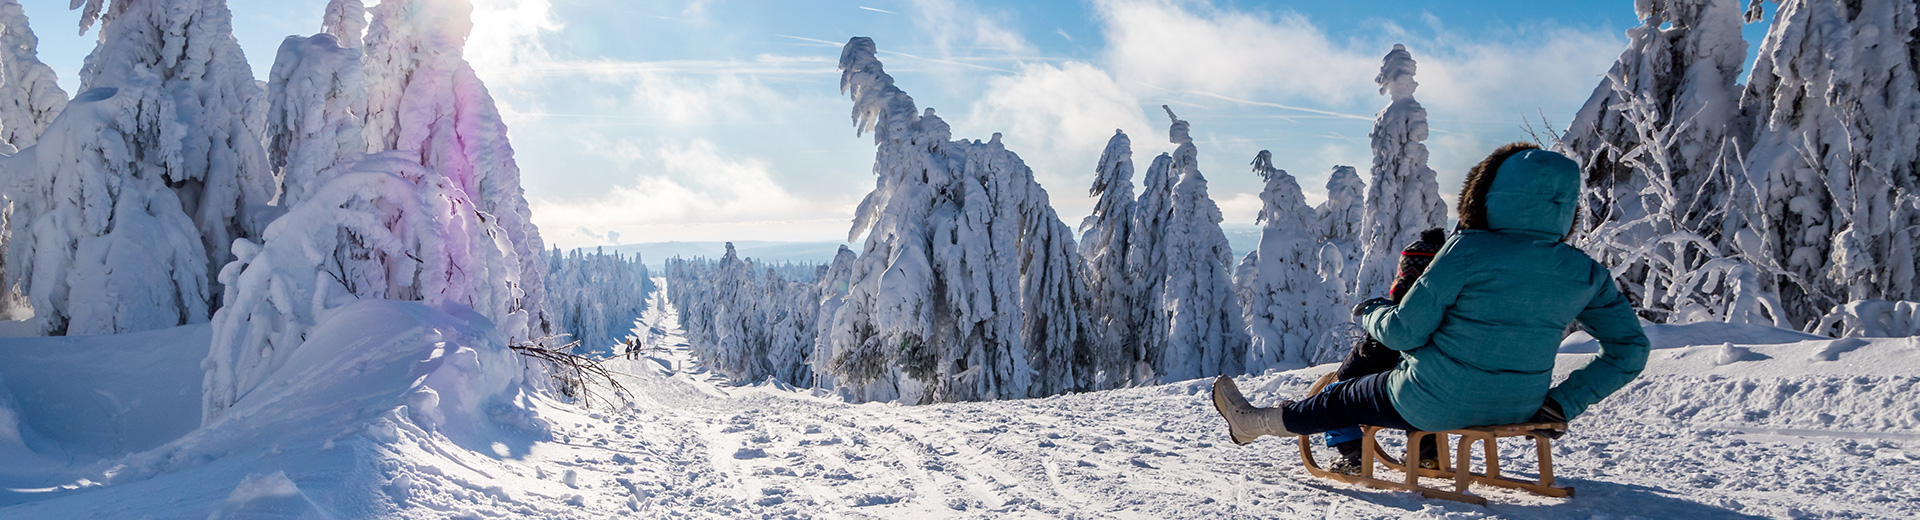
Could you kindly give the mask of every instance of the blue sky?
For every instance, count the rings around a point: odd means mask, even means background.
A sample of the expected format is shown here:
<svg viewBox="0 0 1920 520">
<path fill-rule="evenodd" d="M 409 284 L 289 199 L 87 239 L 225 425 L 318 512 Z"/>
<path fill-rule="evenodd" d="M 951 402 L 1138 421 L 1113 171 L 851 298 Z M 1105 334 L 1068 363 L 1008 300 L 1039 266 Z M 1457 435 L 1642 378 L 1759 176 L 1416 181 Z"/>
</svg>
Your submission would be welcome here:
<svg viewBox="0 0 1920 520">
<path fill-rule="evenodd" d="M 1565 124 L 1625 44 L 1624 31 L 1637 24 L 1630 0 L 1561 2 L 1364 0 L 1275 2 L 1181 0 L 991 1 L 474 0 L 476 27 L 466 52 L 505 113 L 535 217 L 547 241 L 564 247 L 677 240 L 844 240 L 853 207 L 872 186 L 870 137 L 855 136 L 835 69 L 840 44 L 853 36 L 873 36 L 899 86 L 952 124 L 956 137 L 985 139 L 995 132 L 1030 164 L 1067 223 L 1075 225 L 1093 204 L 1086 191 L 1098 153 L 1117 127 L 1133 137 L 1137 163 L 1169 150 L 1163 103 L 1191 122 L 1212 192 L 1231 224 L 1252 224 L 1260 184 L 1246 165 L 1262 148 L 1274 151 L 1275 164 L 1297 176 L 1313 202 L 1322 199 L 1327 172 L 1338 163 L 1367 169 L 1371 116 L 1386 103 L 1371 80 L 1391 45 L 1404 42 L 1420 63 L 1417 96 L 1431 116 L 1430 147 L 1443 192 L 1455 191 L 1466 167 L 1499 143 L 1527 139 L 1522 116 Z M 234 0 L 235 33 L 262 78 L 282 37 L 316 32 L 325 0 Z M 64 0 L 23 0 L 42 43 L 41 54 L 68 87 L 96 36 L 75 34 L 77 19 Z M 1765 28 L 1748 27 L 1752 43 Z"/>
</svg>

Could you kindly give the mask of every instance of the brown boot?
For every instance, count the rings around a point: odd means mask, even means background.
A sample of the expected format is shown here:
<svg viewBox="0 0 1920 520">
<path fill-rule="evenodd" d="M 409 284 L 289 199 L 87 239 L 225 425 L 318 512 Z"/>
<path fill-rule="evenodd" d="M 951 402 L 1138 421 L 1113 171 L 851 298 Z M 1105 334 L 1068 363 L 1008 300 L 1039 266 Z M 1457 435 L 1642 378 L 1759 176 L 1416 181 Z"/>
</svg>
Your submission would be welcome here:
<svg viewBox="0 0 1920 520">
<path fill-rule="evenodd" d="M 1247 445 L 1263 435 L 1285 436 L 1294 434 L 1285 429 L 1282 418 L 1282 411 L 1280 407 L 1266 408 L 1255 407 L 1246 400 L 1230 377 L 1222 375 L 1216 378 L 1212 398 L 1214 406 L 1227 422 L 1231 440 L 1239 445 Z"/>
</svg>

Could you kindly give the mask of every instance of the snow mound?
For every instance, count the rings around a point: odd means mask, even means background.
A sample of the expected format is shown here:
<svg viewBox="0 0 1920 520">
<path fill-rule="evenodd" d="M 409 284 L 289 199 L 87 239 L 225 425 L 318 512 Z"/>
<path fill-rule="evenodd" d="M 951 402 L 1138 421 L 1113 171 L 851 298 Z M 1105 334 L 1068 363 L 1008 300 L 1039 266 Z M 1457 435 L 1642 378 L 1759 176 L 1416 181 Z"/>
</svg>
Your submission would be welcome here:
<svg viewBox="0 0 1920 520">
<path fill-rule="evenodd" d="M 321 317 L 302 348 L 225 413 L 204 426 L 197 425 L 201 369 L 194 361 L 204 357 L 210 341 L 208 326 L 199 325 L 131 335 L 0 340 L 0 371 L 19 410 L 18 430 L 30 452 L 23 454 L 0 427 L 0 457 L 37 456 L 75 463 L 31 466 L 39 472 L 0 471 L 0 505 L 18 504 L 0 517 L 75 518 L 137 511 L 162 517 L 215 515 L 222 518 L 356 518 L 391 513 L 413 496 L 428 495 L 458 479 L 440 466 L 462 466 L 461 457 L 524 457 L 532 444 L 550 436 L 522 380 L 527 369 L 490 320 L 465 307 L 369 299 L 330 311 Z"/>
<path fill-rule="evenodd" d="M 1765 325 L 1718 322 L 1704 322 L 1678 325 L 1656 324 L 1642 321 L 1643 329 L 1649 340 L 1652 349 L 1659 350 L 1701 345 L 1770 345 L 1829 339 L 1823 337 Z M 1581 330 L 1563 339 L 1559 352 L 1563 354 L 1590 353 L 1599 352 L 1599 344 L 1587 333 Z"/>
</svg>

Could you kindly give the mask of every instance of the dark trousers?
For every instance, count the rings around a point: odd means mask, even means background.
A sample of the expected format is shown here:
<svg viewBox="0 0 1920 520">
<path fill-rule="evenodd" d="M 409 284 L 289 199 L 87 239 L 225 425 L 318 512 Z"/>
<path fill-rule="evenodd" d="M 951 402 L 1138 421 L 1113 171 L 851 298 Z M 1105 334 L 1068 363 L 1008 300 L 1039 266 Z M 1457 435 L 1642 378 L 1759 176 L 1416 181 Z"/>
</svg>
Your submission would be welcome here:
<svg viewBox="0 0 1920 520">
<path fill-rule="evenodd" d="M 1363 424 L 1398 429 L 1413 429 L 1396 410 L 1390 399 L 1388 385 L 1388 373 L 1382 372 L 1364 376 L 1327 387 L 1320 394 L 1284 405 L 1283 420 L 1287 430 L 1299 434 L 1314 434 Z"/>
<path fill-rule="evenodd" d="M 1326 443 L 1348 458 L 1358 457 L 1361 449 L 1361 424 L 1407 430 L 1414 430 L 1395 409 L 1390 398 L 1387 373 L 1397 365 L 1402 356 L 1368 336 L 1355 345 L 1336 372 L 1337 382 L 1323 389 L 1321 393 L 1287 406 L 1283 418 L 1288 429 L 1296 433 L 1308 434 L 1327 432 Z M 1437 443 L 1430 437 L 1422 440 L 1422 454 L 1437 455 Z"/>
</svg>

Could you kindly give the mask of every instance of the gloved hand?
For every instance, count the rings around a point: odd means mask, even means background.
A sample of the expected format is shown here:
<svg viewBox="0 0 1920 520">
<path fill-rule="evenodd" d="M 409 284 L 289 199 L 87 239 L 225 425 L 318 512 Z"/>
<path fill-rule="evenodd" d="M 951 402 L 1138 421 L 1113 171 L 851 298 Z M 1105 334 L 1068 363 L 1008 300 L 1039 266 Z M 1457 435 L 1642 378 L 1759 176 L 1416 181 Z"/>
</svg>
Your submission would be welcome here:
<svg viewBox="0 0 1920 520">
<path fill-rule="evenodd" d="M 1352 310 L 1352 316 L 1359 317 L 1377 305 L 1392 304 L 1392 299 L 1377 297 L 1360 302 Z"/>
<path fill-rule="evenodd" d="M 1554 423 L 1565 424 L 1567 419 L 1558 403 L 1549 397 L 1545 399 L 1544 403 L 1536 412 L 1529 421 L 1533 423 Z M 1550 439 L 1558 439 L 1567 433 L 1567 429 L 1537 429 L 1533 431 Z"/>
</svg>

